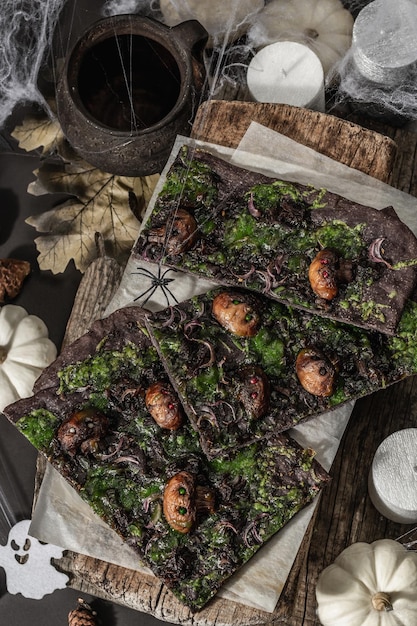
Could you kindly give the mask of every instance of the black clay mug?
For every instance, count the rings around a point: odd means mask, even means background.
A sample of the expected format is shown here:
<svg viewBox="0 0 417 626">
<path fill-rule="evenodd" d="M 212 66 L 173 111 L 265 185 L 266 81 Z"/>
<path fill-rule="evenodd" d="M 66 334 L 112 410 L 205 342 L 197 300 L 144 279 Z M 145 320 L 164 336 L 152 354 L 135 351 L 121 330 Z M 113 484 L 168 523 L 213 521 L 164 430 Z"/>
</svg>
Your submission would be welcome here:
<svg viewBox="0 0 417 626">
<path fill-rule="evenodd" d="M 155 20 L 135 15 L 119 15 L 103 19 L 92 25 L 77 42 L 67 58 L 57 86 L 57 115 L 64 134 L 76 152 L 91 164 L 107 172 L 127 176 L 145 176 L 162 170 L 168 158 L 177 134 L 189 135 L 196 110 L 204 94 L 205 73 L 202 57 L 208 34 L 198 21 L 191 20 L 170 28 Z"/>
</svg>

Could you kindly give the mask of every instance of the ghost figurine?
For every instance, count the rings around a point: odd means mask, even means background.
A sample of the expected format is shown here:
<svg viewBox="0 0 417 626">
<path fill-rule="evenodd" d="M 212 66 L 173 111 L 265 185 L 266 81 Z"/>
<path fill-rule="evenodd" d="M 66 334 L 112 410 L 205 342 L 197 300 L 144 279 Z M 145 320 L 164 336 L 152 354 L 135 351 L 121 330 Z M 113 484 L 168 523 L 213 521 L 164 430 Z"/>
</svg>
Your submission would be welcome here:
<svg viewBox="0 0 417 626">
<path fill-rule="evenodd" d="M 51 558 L 61 558 L 64 552 L 62 548 L 49 544 L 45 544 L 28 535 L 30 520 L 22 520 L 10 529 L 7 546 L 0 546 L 0 567 L 4 568 L 6 575 L 6 583 L 8 592 L 14 595 L 19 593 L 27 598 L 40 599 L 56 590 L 65 588 L 69 580 L 68 576 L 56 570 L 51 562 Z"/>
</svg>

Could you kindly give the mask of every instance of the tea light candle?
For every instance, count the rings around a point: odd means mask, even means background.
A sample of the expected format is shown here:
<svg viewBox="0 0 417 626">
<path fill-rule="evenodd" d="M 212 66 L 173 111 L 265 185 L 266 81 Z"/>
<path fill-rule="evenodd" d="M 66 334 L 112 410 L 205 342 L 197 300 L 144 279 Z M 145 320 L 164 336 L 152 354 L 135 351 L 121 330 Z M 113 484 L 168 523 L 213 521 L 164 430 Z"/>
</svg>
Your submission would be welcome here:
<svg viewBox="0 0 417 626">
<path fill-rule="evenodd" d="M 368 80 L 388 86 L 393 86 L 405 81 L 409 70 L 417 62 L 417 39 L 416 35 L 417 21 L 417 5 L 409 0 L 398 0 L 394 3 L 390 0 L 374 0 L 361 11 L 355 21 L 352 36 L 352 51 L 354 61 L 360 73 Z"/>
<path fill-rule="evenodd" d="M 324 112 L 325 108 L 324 83 L 324 73 L 322 65 L 316 54 L 308 47 L 300 43 L 287 41 L 281 41 L 265 46 L 255 55 L 249 65 L 247 73 L 247 86 L 252 97 L 259 102 L 280 103 L 313 109 Z"/>
<path fill-rule="evenodd" d="M 376 451 L 369 476 L 369 495 L 374 505 L 380 513 L 390 520 L 401 523 L 417 523 L 417 428 L 409 428 L 394 433 L 385 439 Z"/>
</svg>

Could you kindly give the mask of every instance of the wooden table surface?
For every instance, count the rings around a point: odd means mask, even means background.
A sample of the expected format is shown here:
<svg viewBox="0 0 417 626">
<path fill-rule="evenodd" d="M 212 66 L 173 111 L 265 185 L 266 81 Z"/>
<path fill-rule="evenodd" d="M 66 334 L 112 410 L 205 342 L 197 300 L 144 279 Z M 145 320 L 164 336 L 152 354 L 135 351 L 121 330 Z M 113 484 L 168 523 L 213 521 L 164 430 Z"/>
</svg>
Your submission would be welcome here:
<svg viewBox="0 0 417 626">
<path fill-rule="evenodd" d="M 357 402 L 331 471 L 332 481 L 323 493 L 315 515 L 309 527 L 275 611 L 271 613 L 260 611 L 216 597 L 205 609 L 193 615 L 184 607 L 156 579 L 70 552 L 61 564 L 71 576 L 73 587 L 95 596 L 111 600 L 151 614 L 169 623 L 199 626 L 219 625 L 284 624 L 288 626 L 319 626 L 316 614 L 315 587 L 320 572 L 347 546 L 356 541 L 371 542 L 380 538 L 397 538 L 411 528 L 388 521 L 376 511 L 369 499 L 367 485 L 369 471 L 374 454 L 381 441 L 394 431 L 415 425 L 417 415 L 417 377 L 411 377 L 387 389 L 374 394 Z M 200 108 L 194 126 L 194 136 L 225 145 L 235 145 L 252 118 L 321 152 L 368 173 L 409 193 L 417 195 L 414 161 L 416 152 L 417 134 L 375 123 L 368 129 L 361 125 L 335 117 L 282 105 L 254 105 L 250 103 L 212 102 Z M 69 332 L 75 328 L 81 333 L 84 329 L 75 315 L 70 322 Z M 89 309 L 90 322 L 101 313 L 93 304 Z M 89 297 L 82 291 L 82 281 L 80 299 Z M 89 320 L 84 317 L 82 324 L 88 326 Z"/>
</svg>

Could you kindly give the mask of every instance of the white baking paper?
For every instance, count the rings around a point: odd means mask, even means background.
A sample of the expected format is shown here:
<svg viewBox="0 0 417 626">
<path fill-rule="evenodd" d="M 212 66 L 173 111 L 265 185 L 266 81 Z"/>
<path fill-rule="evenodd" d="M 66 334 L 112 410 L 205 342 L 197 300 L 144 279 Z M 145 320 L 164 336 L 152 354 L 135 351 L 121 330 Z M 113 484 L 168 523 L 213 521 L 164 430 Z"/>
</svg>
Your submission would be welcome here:
<svg viewBox="0 0 417 626">
<path fill-rule="evenodd" d="M 230 149 L 179 137 L 149 205 L 144 221 L 152 209 L 157 194 L 163 183 L 165 174 L 182 144 L 198 145 L 240 166 L 273 176 L 329 189 L 354 201 L 380 209 L 392 205 L 401 218 L 417 235 L 417 199 L 320 154 L 256 123 L 252 123 L 237 150 Z M 137 558 L 119 537 L 99 520 L 89 508 L 55 471 L 47 470 L 32 520 L 31 533 L 39 539 L 131 569 L 142 570 Z M 224 598 L 270 612 L 275 608 L 318 500 L 302 511 L 223 586 L 218 595 Z M 108 308 L 106 315 L 124 306 L 135 304 L 142 305 L 147 297 L 146 308 L 157 310 L 198 293 L 202 293 L 213 287 L 213 283 L 193 278 L 179 272 L 166 273 L 164 278 L 173 278 L 165 290 L 157 289 L 153 291 L 151 274 L 160 278 L 166 270 L 143 262 L 132 255 L 128 262 L 120 286 Z M 302 444 L 317 450 L 317 459 L 326 469 L 330 469 L 354 404 L 350 403 L 295 427 L 290 433 Z M 87 527 L 90 535 L 84 539 Z"/>
</svg>

